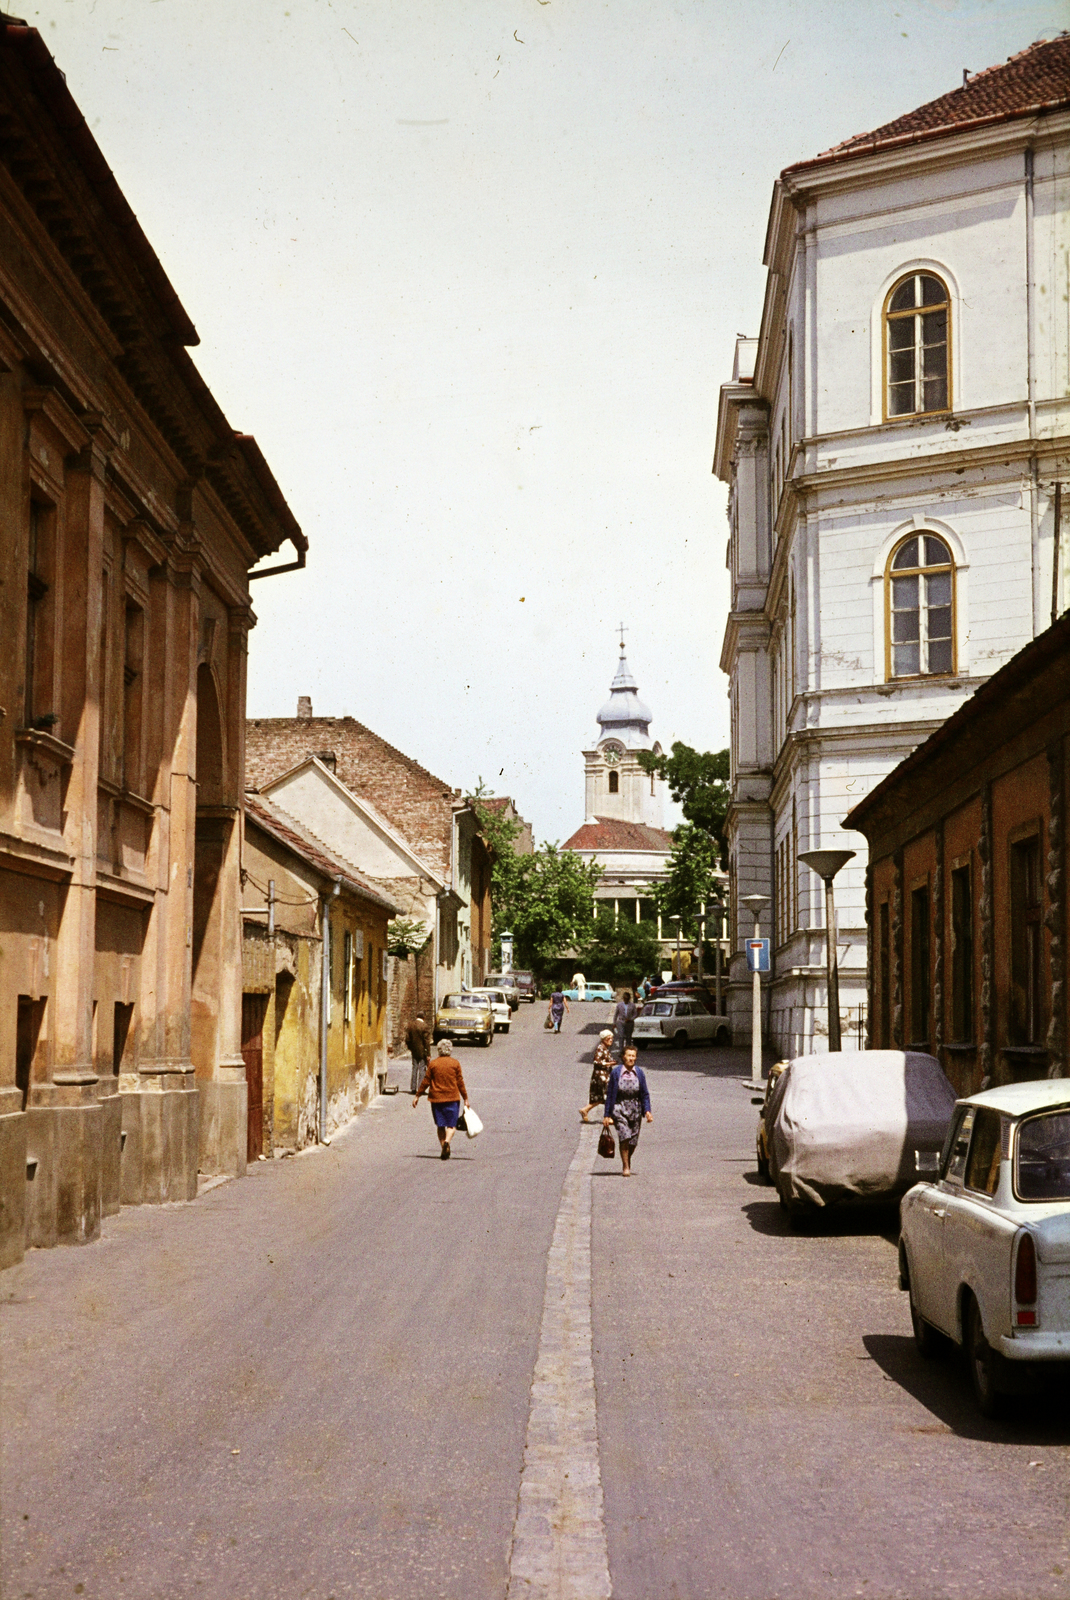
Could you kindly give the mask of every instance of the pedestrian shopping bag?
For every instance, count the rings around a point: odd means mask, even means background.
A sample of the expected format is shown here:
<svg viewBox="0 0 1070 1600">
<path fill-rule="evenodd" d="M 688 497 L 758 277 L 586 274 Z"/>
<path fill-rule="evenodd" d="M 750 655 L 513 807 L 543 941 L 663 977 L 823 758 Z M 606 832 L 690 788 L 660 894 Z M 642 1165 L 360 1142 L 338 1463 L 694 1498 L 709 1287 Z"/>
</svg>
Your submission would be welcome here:
<svg viewBox="0 0 1070 1600">
<path fill-rule="evenodd" d="M 606 1159 L 613 1159 L 616 1151 L 613 1132 L 604 1126 L 598 1142 L 598 1155 Z"/>
<path fill-rule="evenodd" d="M 552 1030 L 554 1025 L 550 1014 L 548 1011 L 544 1023 L 544 1030 Z"/>
<path fill-rule="evenodd" d="M 469 1105 L 464 1111 L 463 1120 L 464 1130 L 470 1139 L 477 1137 L 483 1130 L 482 1121 Z"/>
</svg>

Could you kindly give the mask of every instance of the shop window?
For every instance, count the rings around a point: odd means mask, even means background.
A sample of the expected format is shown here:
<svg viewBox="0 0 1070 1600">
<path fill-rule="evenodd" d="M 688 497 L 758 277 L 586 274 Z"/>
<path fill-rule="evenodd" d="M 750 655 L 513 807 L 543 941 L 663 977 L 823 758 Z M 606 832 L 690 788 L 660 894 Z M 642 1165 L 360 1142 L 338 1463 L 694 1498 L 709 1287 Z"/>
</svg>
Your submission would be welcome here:
<svg viewBox="0 0 1070 1600">
<path fill-rule="evenodd" d="M 950 299 L 944 283 L 933 274 L 918 272 L 901 279 L 890 292 L 885 309 L 886 419 L 946 412 L 951 408 L 949 347 Z"/>
<path fill-rule="evenodd" d="M 972 892 L 970 867 L 966 865 L 951 871 L 951 1041 L 957 1043 L 972 1043 L 974 1039 L 974 937 Z"/>
<path fill-rule="evenodd" d="M 952 554 L 946 542 L 934 533 L 914 534 L 901 542 L 892 553 L 886 574 L 887 633 L 886 676 L 892 678 L 953 673 L 955 666 L 954 608 L 955 576 Z"/>
<path fill-rule="evenodd" d="M 911 1046 L 928 1049 L 930 1038 L 930 987 L 931 965 L 930 906 L 929 889 L 927 885 L 912 890 L 911 898 L 911 991 L 910 998 Z"/>
<path fill-rule="evenodd" d="M 1035 835 L 1012 845 L 1010 867 L 1011 925 L 1011 977 L 1009 1041 L 1012 1045 L 1036 1045 L 1042 1042 L 1041 964 L 1042 944 L 1042 899 L 1040 838 Z"/>
</svg>

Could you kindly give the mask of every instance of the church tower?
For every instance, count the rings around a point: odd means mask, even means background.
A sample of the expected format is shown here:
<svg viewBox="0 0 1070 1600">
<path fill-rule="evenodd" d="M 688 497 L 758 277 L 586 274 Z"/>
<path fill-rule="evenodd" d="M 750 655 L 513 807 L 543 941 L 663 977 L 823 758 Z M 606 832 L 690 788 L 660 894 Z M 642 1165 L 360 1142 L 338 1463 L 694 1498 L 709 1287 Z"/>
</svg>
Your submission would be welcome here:
<svg viewBox="0 0 1070 1600">
<path fill-rule="evenodd" d="M 661 745 L 650 741 L 651 712 L 640 699 L 625 657 L 622 637 L 620 657 L 607 700 L 597 715 L 599 733 L 594 748 L 583 751 L 585 762 L 585 821 L 591 822 L 598 818 L 634 823 L 662 829 L 664 781 L 643 771 L 638 762 L 639 751 L 661 754 Z"/>
</svg>

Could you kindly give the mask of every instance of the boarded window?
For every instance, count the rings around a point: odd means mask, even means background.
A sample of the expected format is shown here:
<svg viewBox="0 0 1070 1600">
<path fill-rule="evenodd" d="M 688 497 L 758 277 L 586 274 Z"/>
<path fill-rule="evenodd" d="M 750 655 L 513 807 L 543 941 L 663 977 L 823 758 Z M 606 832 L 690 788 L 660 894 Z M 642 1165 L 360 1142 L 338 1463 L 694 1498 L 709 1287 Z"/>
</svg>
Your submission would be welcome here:
<svg viewBox="0 0 1070 1600">
<path fill-rule="evenodd" d="M 1013 1045 L 1036 1045 L 1042 1042 L 1041 956 L 1042 952 L 1042 899 L 1040 838 L 1035 836 L 1014 844 L 1011 849 L 1010 876 L 1011 906 L 1011 983 L 1009 1029 L 1009 1042 Z"/>
<path fill-rule="evenodd" d="M 928 1049 L 930 1040 L 930 900 L 929 889 L 926 885 L 915 889 L 911 895 L 911 979 L 910 1012 L 912 1045 Z"/>
<path fill-rule="evenodd" d="M 972 1043 L 975 1037 L 974 1026 L 974 936 L 972 891 L 970 866 L 966 865 L 951 871 L 951 951 L 952 955 L 951 1040 L 957 1043 Z"/>
</svg>

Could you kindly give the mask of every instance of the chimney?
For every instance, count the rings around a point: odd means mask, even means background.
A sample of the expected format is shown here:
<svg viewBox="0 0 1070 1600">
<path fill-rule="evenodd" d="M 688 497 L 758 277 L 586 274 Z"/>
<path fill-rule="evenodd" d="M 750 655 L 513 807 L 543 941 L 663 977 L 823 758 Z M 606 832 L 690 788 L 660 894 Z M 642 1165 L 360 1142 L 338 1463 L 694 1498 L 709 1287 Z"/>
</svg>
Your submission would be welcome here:
<svg viewBox="0 0 1070 1600">
<path fill-rule="evenodd" d="M 300 720 L 312 720 L 312 704 L 310 696 L 299 696 L 297 707 L 297 718 Z"/>
</svg>

